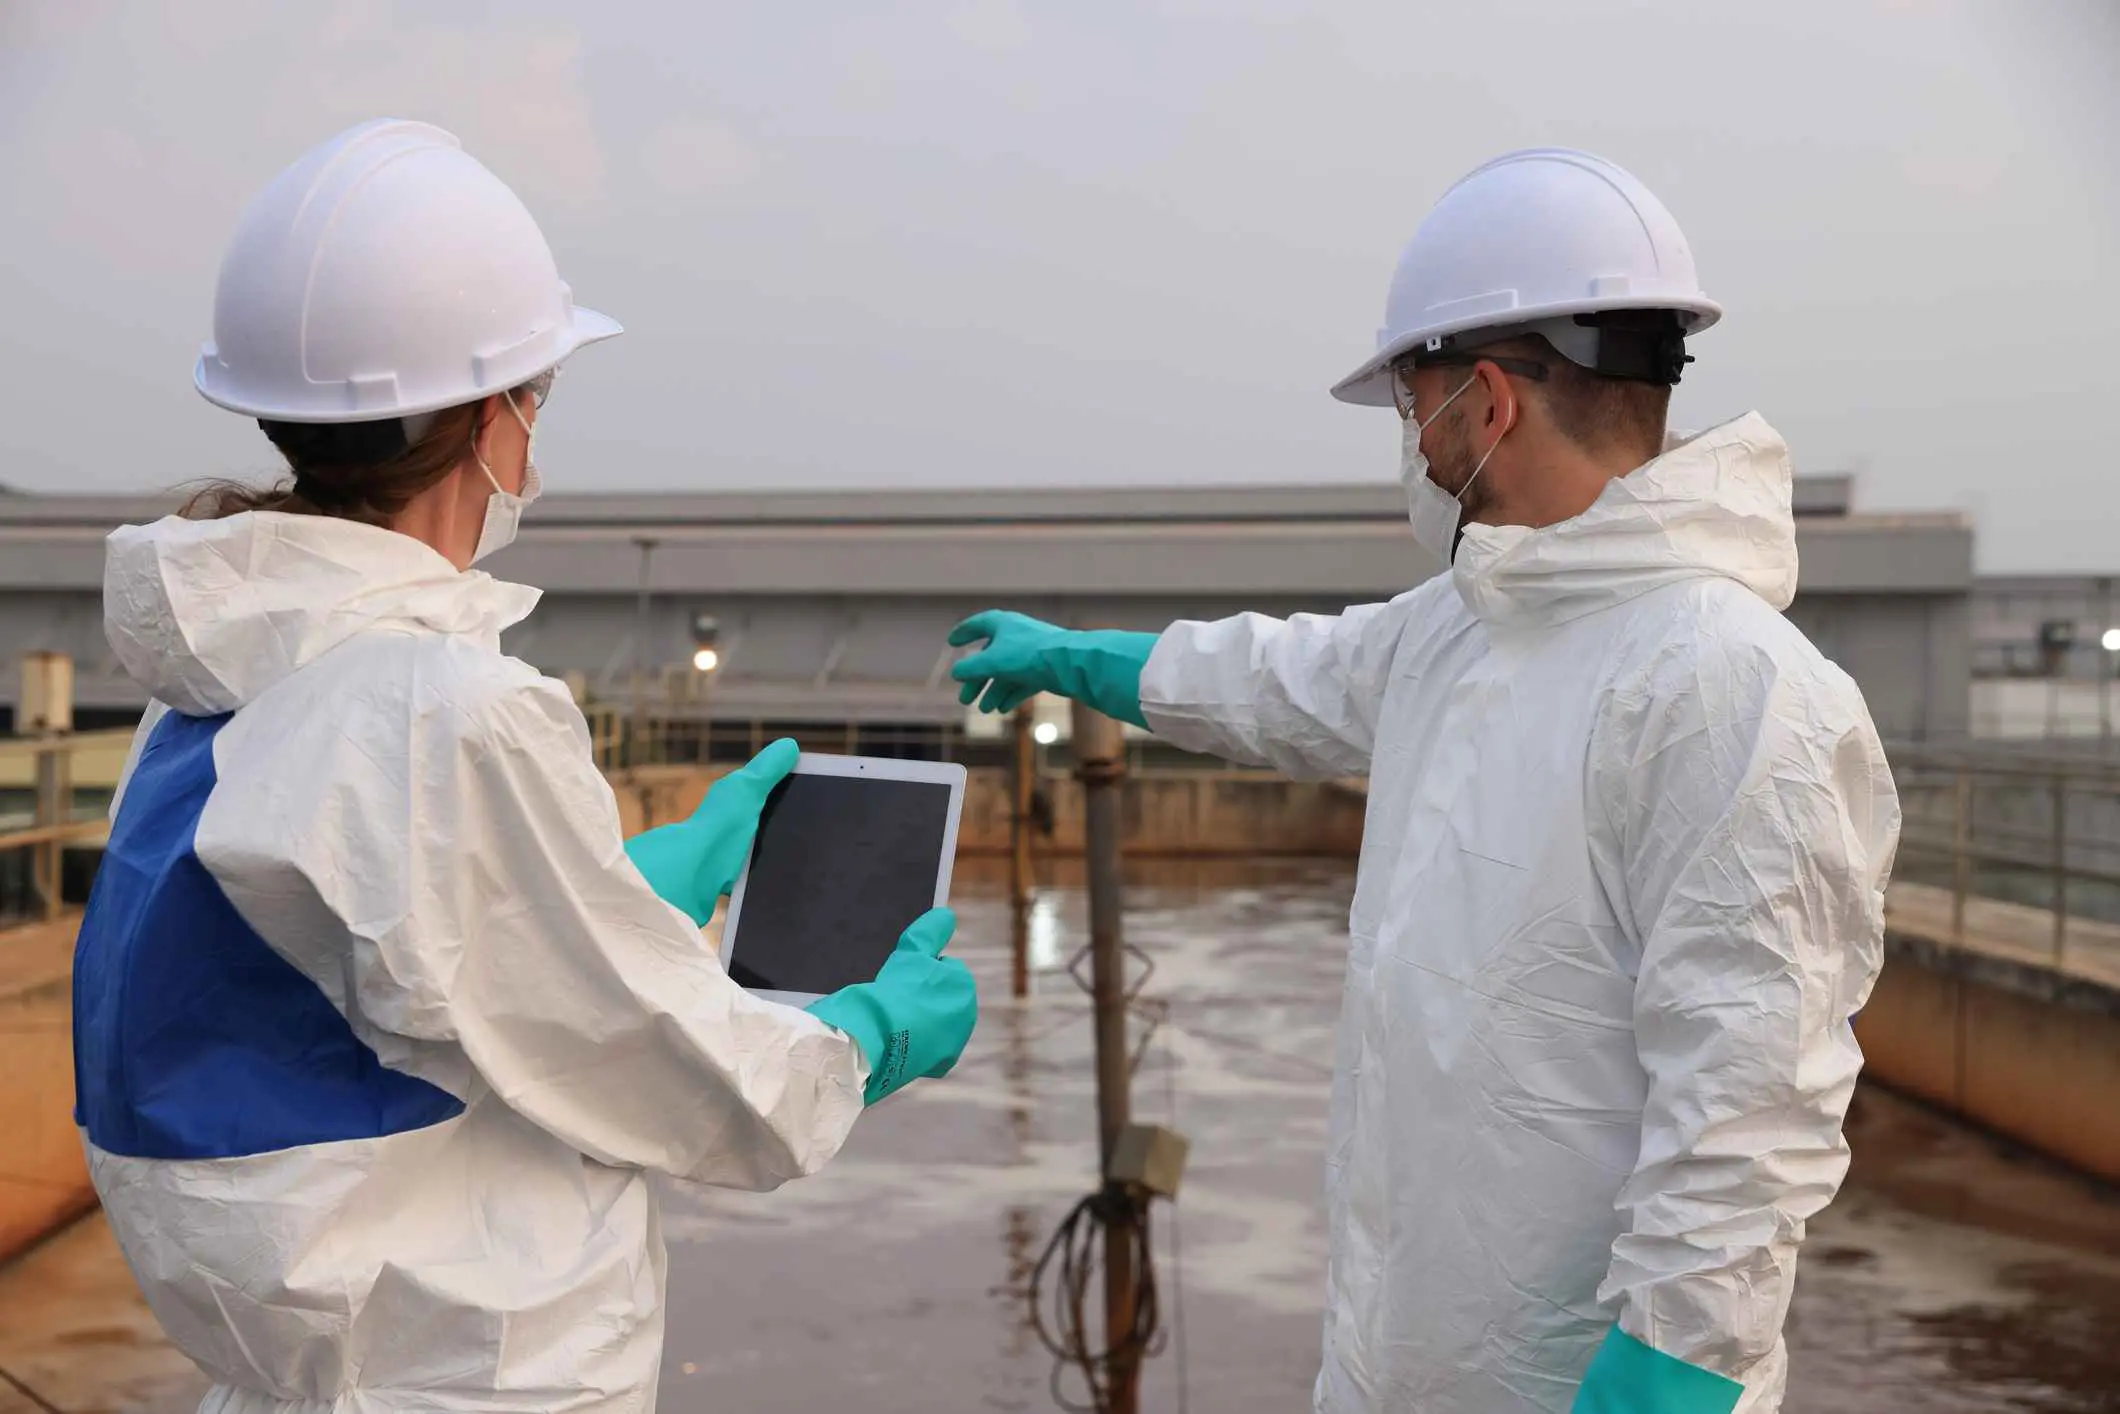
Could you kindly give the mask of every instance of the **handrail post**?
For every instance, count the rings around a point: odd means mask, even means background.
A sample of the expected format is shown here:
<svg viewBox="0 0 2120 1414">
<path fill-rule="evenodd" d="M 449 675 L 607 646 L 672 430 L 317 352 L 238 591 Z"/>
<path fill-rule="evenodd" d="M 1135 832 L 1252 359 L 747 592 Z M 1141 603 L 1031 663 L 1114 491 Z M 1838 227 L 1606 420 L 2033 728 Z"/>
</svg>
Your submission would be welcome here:
<svg viewBox="0 0 2120 1414">
<path fill-rule="evenodd" d="M 2058 772 L 2053 776 L 2053 827 L 2054 852 L 2053 867 L 2053 939 L 2054 963 L 2058 969 L 2065 958 L 2067 914 L 2067 776 Z"/>
<path fill-rule="evenodd" d="M 68 822 L 70 748 L 63 736 L 53 733 L 41 738 L 35 748 L 36 778 L 34 825 L 54 832 L 33 846 L 33 877 L 44 921 L 56 920 L 62 908 L 64 839 L 58 828 Z"/>
<path fill-rule="evenodd" d="M 35 739 L 35 827 L 54 831 L 32 848 L 33 881 L 44 920 L 56 919 L 62 906 L 64 844 L 60 827 L 66 824 L 71 814 L 70 767 L 74 688 L 73 659 L 62 653 L 40 651 L 27 654 L 23 660 L 18 730 Z"/>
<path fill-rule="evenodd" d="M 1971 809 L 1973 801 L 1973 780 L 1970 772 L 1962 767 L 1956 772 L 1955 787 L 1952 921 L 1954 937 L 1960 945 L 1964 944 L 1967 902 L 1971 881 Z"/>
</svg>

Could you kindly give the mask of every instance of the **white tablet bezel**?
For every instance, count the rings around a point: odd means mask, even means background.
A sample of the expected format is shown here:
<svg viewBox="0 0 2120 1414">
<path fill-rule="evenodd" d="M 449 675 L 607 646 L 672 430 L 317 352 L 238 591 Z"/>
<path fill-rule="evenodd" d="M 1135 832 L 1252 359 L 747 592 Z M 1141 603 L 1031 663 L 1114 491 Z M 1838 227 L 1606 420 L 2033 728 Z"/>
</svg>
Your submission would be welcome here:
<svg viewBox="0 0 2120 1414">
<path fill-rule="evenodd" d="M 944 906 L 949 896 L 962 808 L 968 775 L 961 763 L 826 754 L 801 752 L 790 774 L 859 777 L 877 780 L 896 780 L 948 785 L 950 792 L 938 874 L 931 906 Z M 725 968 L 729 965 L 740 930 L 740 920 L 747 889 L 750 860 L 749 855 L 731 893 L 721 936 L 720 955 Z M 819 999 L 819 994 L 754 988 L 751 995 L 802 1008 Z"/>
</svg>

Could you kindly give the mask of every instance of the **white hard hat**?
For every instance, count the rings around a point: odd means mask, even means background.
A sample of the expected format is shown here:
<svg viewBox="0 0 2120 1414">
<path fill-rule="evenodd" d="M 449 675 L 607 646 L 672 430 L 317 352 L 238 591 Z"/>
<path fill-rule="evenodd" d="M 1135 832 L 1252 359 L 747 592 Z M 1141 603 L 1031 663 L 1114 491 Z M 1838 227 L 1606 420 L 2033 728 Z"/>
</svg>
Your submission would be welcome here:
<svg viewBox="0 0 2120 1414">
<path fill-rule="evenodd" d="M 1443 349 L 1456 335 L 1551 331 L 1562 354 L 1583 363 L 1598 341 L 1588 330 L 1570 331 L 1573 316 L 1624 310 L 1671 311 L 1681 334 L 1697 333 L 1717 321 L 1722 310 L 1700 290 L 1691 250 L 1672 215 L 1640 181 L 1610 161 L 1579 151 L 1547 147 L 1498 156 L 1461 179 L 1438 200 L 1402 253 L 1392 280 L 1374 355 L 1331 389 L 1335 397 L 1354 404 L 1392 405 L 1391 365 L 1405 353 Z M 1581 332 L 1584 341 L 1570 348 L 1570 332 Z"/>
<path fill-rule="evenodd" d="M 512 191 L 440 128 L 417 122 L 378 120 L 352 128 L 311 151 L 268 184 L 245 211 L 222 263 L 215 299 L 213 340 L 204 346 L 195 371 L 195 386 L 211 403 L 261 419 L 302 423 L 341 423 L 409 416 L 462 404 L 520 385 L 589 343 L 620 334 L 622 326 L 602 314 L 575 307 L 537 224 Z"/>
</svg>

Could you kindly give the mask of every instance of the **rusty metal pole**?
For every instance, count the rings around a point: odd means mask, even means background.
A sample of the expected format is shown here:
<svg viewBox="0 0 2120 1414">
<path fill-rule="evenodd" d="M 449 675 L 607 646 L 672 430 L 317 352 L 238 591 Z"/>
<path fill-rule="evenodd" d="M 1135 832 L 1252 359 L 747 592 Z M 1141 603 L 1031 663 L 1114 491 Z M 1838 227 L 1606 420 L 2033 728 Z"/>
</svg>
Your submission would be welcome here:
<svg viewBox="0 0 2120 1414">
<path fill-rule="evenodd" d="M 1126 768 L 1121 724 L 1077 702 L 1072 705 L 1073 748 L 1084 793 L 1086 872 L 1088 882 L 1101 1174 L 1108 1178 L 1119 1137 L 1130 1120 L 1130 1073 L 1121 917 L 1120 846 L 1120 794 Z M 1107 1349 L 1114 1354 L 1108 1373 L 1110 1399 L 1103 1414 L 1137 1414 L 1138 1355 L 1128 1349 L 1135 1319 L 1134 1224 L 1139 1220 L 1130 1204 L 1114 1205 L 1105 1210 L 1105 1316 Z"/>
<path fill-rule="evenodd" d="M 1011 781 L 1011 858 L 1009 883 L 1012 931 L 1012 996 L 1020 999 L 1029 996 L 1029 918 L 1032 867 L 1031 856 L 1031 811 L 1035 772 L 1035 748 L 1032 733 L 1032 705 L 1027 701 L 1013 713 L 1013 765 Z"/>
</svg>

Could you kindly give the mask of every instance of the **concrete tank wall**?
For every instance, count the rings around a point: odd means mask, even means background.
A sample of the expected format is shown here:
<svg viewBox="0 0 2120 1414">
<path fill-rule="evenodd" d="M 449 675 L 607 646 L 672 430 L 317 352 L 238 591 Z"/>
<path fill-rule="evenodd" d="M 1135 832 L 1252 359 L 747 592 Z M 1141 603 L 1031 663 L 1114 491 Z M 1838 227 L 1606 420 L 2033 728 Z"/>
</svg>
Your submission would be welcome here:
<svg viewBox="0 0 2120 1414">
<path fill-rule="evenodd" d="M 95 1203 L 72 1114 L 74 1087 L 71 1051 L 71 967 L 76 918 L 68 917 L 56 923 L 0 930 L 0 1262 Z"/>
<path fill-rule="evenodd" d="M 1990 968 L 1984 977 L 1958 957 L 1913 938 L 1888 937 L 1888 964 L 1855 1027 L 1866 1057 L 1865 1078 L 1929 1101 L 2091 1174 L 2120 1182 L 2120 1007 L 2120 998 L 2086 991 L 2066 998 L 2049 995 L 2033 971 L 2013 985 L 2007 969 Z"/>
</svg>

